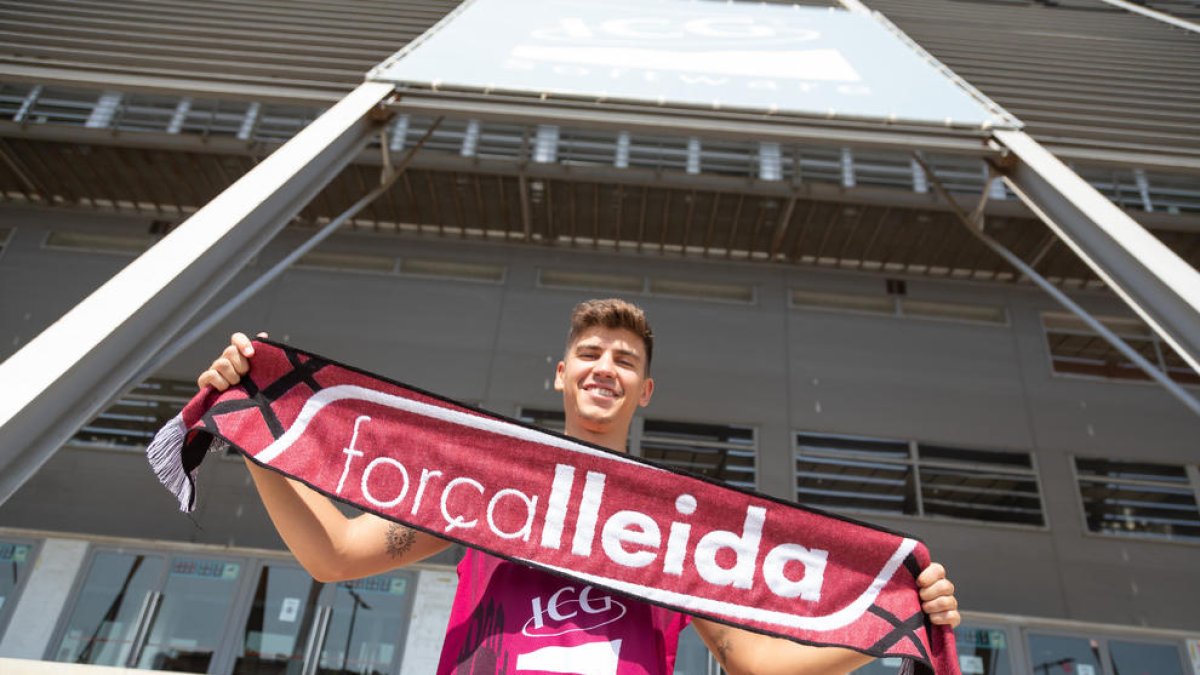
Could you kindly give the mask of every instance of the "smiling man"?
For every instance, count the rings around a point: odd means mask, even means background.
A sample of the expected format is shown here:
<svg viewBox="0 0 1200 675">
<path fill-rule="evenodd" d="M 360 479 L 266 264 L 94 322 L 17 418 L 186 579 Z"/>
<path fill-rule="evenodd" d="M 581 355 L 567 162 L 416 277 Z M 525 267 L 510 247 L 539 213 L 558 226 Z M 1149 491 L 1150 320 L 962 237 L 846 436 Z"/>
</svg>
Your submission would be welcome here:
<svg viewBox="0 0 1200 675">
<path fill-rule="evenodd" d="M 555 390 L 562 392 L 567 435 L 623 452 L 629 425 L 637 408 L 649 405 L 655 383 L 649 376 L 649 365 L 652 354 L 653 336 L 641 310 L 620 300 L 599 300 L 582 303 L 573 311 L 564 359 L 556 367 Z"/>
<path fill-rule="evenodd" d="M 585 675 L 666 675 L 672 671 L 679 634 L 689 621 L 728 673 L 757 675 L 849 672 L 872 659 L 849 649 L 811 647 L 691 617 L 468 549 L 459 567 L 459 583 L 437 673 L 482 675 L 503 672 L 574 673 Z M 637 409 L 649 404 L 655 388 L 650 372 L 654 336 L 641 309 L 621 299 L 582 302 L 573 310 L 565 353 L 555 370 L 555 388 L 562 393 L 567 435 L 624 453 L 629 427 Z M 369 514 L 347 519 L 329 500 L 301 484 L 246 461 L 271 518 L 290 550 L 316 580 L 331 582 L 368 576 L 413 563 L 447 548 L 450 542 Z M 934 624 L 958 625 L 959 619 L 953 586 L 935 562 L 917 578 L 924 609 Z M 225 390 L 249 371 L 253 348 L 246 335 L 235 334 L 225 352 L 198 378 L 198 385 Z"/>
</svg>

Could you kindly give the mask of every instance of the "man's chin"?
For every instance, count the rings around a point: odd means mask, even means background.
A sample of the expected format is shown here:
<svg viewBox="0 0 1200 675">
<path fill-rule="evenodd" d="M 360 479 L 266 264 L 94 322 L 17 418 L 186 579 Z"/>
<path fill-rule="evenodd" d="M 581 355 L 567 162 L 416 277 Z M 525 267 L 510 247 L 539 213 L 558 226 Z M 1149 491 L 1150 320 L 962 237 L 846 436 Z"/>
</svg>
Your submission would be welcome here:
<svg viewBox="0 0 1200 675">
<path fill-rule="evenodd" d="M 616 407 L 610 408 L 601 408 L 593 406 L 581 407 L 577 412 L 580 419 L 588 429 L 594 432 L 599 432 L 604 431 L 614 426 L 618 421 L 620 414 L 620 409 Z"/>
</svg>

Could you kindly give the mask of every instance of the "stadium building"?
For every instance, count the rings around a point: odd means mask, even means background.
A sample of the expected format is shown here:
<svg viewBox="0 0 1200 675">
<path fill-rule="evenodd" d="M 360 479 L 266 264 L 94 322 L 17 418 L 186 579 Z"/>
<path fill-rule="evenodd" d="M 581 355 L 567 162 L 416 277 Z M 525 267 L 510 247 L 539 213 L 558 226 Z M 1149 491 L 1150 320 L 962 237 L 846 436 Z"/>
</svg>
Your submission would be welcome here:
<svg viewBox="0 0 1200 675">
<path fill-rule="evenodd" d="M 275 180 L 275 191 L 224 193 L 302 131 L 312 137 L 374 68 L 420 54 L 423 33 L 454 35 L 457 3 L 439 0 L 124 0 L 0 0 L 0 362 L 0 401 L 33 391 L 29 413 L 0 403 L 0 673 L 92 673 L 94 666 L 195 673 L 432 673 L 439 657 L 461 550 L 357 583 L 318 584 L 298 566 L 273 530 L 239 456 L 210 458 L 201 474 L 197 511 L 185 517 L 146 467 L 146 442 L 195 392 L 195 379 L 236 331 L 269 331 L 273 338 L 514 418 L 561 429 L 561 400 L 550 384 L 572 305 L 589 297 L 623 296 L 645 307 L 656 331 L 655 401 L 634 420 L 629 452 L 771 495 L 917 534 L 952 572 L 965 619 L 957 634 L 964 674 L 1200 675 L 1200 296 L 1194 294 L 1200 244 L 1200 4 L 1190 0 L 882 0 L 786 3 L 604 2 L 618 47 L 681 39 L 684 51 L 720 37 L 712 24 L 686 24 L 692 13 L 741 11 L 733 25 L 769 50 L 780 11 L 858 21 L 848 43 L 869 54 L 885 34 L 988 113 L 988 123 L 970 124 L 921 99 L 940 123 L 845 113 L 793 114 L 748 101 L 784 81 L 791 94 L 860 95 L 868 85 L 829 75 L 844 63 L 831 46 L 807 64 L 821 74 L 804 81 L 776 63 L 747 80 L 730 57 L 684 74 L 646 48 L 635 62 L 554 62 L 551 49 L 520 54 L 532 77 L 578 77 L 588 95 L 445 87 L 436 74 L 357 116 Z M 178 279 L 147 269 L 103 308 L 84 301 L 212 202 L 257 231 L 216 244 Z M 1133 234 L 1096 244 L 1093 214 L 1113 208 L 1141 225 Z M 665 94 L 656 103 L 621 99 L 594 83 L 616 73 Z M 681 643 L 677 673 L 719 672 L 690 631 Z M 486 45 L 461 39 L 450 47 L 473 70 Z M 54 377 L 41 382 L 17 363 L 32 352 Z M 75 310 L 77 334 L 37 337 Z M 714 100 L 704 107 L 676 100 L 683 84 Z M 883 659 L 860 672 L 894 673 L 899 664 Z M 140 290 L 164 288 L 142 306 Z"/>
</svg>

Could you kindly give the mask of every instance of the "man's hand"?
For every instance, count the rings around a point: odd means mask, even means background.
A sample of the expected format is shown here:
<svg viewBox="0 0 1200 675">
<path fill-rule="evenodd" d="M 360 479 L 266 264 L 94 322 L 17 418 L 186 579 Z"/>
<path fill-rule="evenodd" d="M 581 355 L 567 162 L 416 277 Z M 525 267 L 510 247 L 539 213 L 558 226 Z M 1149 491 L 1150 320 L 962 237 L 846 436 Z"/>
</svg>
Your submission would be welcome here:
<svg viewBox="0 0 1200 675">
<path fill-rule="evenodd" d="M 197 380 L 198 387 L 202 389 L 206 386 L 210 386 L 219 391 L 223 391 L 240 382 L 241 377 L 249 371 L 250 365 L 249 359 L 254 356 L 254 349 L 250 339 L 244 334 L 239 332 L 233 334 L 229 344 L 211 366 L 200 375 Z M 266 332 L 260 332 L 257 337 L 267 337 Z"/>
<path fill-rule="evenodd" d="M 948 625 L 953 629 L 961 623 L 961 616 L 957 610 L 958 604 L 954 594 L 955 588 L 952 582 L 947 578 L 945 569 L 941 564 L 934 562 L 929 565 L 918 577 L 919 596 L 922 601 L 922 608 L 933 624 Z"/>
</svg>

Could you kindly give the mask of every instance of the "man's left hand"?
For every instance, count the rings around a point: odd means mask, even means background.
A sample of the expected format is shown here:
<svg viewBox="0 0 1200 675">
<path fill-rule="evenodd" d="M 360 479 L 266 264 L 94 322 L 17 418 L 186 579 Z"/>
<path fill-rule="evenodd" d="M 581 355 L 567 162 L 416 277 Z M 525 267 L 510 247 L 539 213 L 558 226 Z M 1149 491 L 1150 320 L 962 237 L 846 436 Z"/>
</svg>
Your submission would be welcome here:
<svg viewBox="0 0 1200 675">
<path fill-rule="evenodd" d="M 929 617 L 933 624 L 942 625 L 948 625 L 952 628 L 957 627 L 961 621 L 961 617 L 958 611 L 958 602 L 954 595 L 955 589 L 954 584 L 947 578 L 944 566 L 935 562 L 929 565 L 917 578 L 922 608 Z"/>
</svg>

